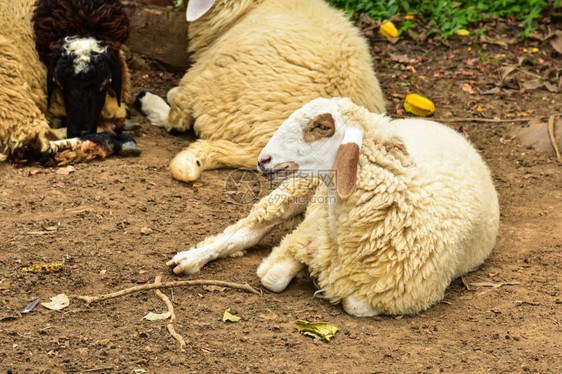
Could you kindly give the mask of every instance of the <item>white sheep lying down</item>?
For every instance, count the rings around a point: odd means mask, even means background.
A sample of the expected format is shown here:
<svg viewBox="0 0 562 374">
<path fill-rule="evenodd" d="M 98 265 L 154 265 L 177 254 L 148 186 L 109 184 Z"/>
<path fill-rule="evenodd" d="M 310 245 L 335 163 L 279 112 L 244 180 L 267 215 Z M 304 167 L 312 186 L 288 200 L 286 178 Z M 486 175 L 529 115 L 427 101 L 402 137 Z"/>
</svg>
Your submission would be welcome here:
<svg viewBox="0 0 562 374">
<path fill-rule="evenodd" d="M 422 119 L 392 120 L 381 114 L 374 114 L 346 99 L 315 99 L 292 114 L 281 126 L 263 150 L 258 160 L 259 170 L 268 175 L 291 170 L 297 177 L 314 175 L 319 178 L 289 179 L 254 206 L 249 216 L 229 227 L 221 234 L 208 238 L 193 249 L 179 253 L 168 263 L 176 273 L 197 271 L 208 261 L 233 254 L 253 245 L 277 224 L 303 211 L 302 199 L 295 198 L 297 189 L 301 196 L 309 197 L 304 219 L 260 265 L 257 272 L 264 286 L 276 293 L 284 290 L 292 278 L 306 265 L 324 296 L 334 303 L 342 302 L 345 311 L 356 316 L 371 316 L 379 314 L 413 314 L 426 309 L 443 298 L 445 290 L 453 279 L 477 268 L 489 255 L 495 243 L 499 222 L 498 198 L 488 168 L 481 157 L 463 136 L 442 124 Z"/>
<path fill-rule="evenodd" d="M 178 86 L 169 91 L 167 97 L 170 106 L 161 97 L 144 92 L 137 95 L 137 105 L 153 124 L 174 131 L 184 132 L 192 128 L 199 139 L 174 157 L 170 164 L 171 173 L 177 179 L 188 182 L 198 179 L 203 171 L 218 168 L 255 168 L 256 157 L 277 129 L 290 114 L 315 97 L 347 97 L 374 112 L 385 112 L 384 98 L 374 71 L 368 43 L 345 16 L 322 0 L 190 0 L 187 9 L 189 24 L 189 50 L 193 64 Z"/>
</svg>

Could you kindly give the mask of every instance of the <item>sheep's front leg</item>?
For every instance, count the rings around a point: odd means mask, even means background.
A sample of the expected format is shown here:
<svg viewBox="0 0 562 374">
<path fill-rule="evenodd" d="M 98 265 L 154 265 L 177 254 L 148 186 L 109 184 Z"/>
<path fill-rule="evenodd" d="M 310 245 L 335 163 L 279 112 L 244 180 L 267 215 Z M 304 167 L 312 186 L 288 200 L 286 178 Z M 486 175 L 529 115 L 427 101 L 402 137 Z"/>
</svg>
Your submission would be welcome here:
<svg viewBox="0 0 562 374">
<path fill-rule="evenodd" d="M 135 105 L 148 119 L 152 125 L 165 128 L 171 132 L 175 131 L 184 132 L 190 129 L 193 122 L 190 110 L 186 107 L 188 103 L 179 102 L 182 106 L 178 106 L 178 100 L 176 100 L 173 113 L 171 115 L 171 109 L 170 105 L 181 89 L 181 86 L 173 88 L 169 91 L 167 96 L 168 104 L 164 99 L 147 91 L 140 92 L 135 97 Z"/>
<path fill-rule="evenodd" d="M 279 292 L 283 291 L 294 277 L 305 265 L 297 261 L 295 257 L 297 249 L 309 245 L 312 239 L 301 230 L 299 225 L 297 229 L 283 239 L 279 246 L 273 249 L 271 254 L 261 263 L 257 270 L 257 274 L 260 278 L 263 285 L 268 289 L 274 292 Z"/>
<path fill-rule="evenodd" d="M 165 127 L 168 121 L 168 117 L 170 109 L 170 106 L 162 98 L 147 91 L 142 91 L 136 95 L 135 100 L 135 105 L 148 119 L 152 125 L 159 127 Z"/>
<path fill-rule="evenodd" d="M 166 264 L 174 267 L 173 271 L 177 274 L 185 273 L 192 274 L 197 272 L 207 263 L 218 258 L 223 258 L 237 253 L 258 243 L 260 239 L 277 225 L 299 214 L 303 213 L 311 196 L 314 194 L 318 181 L 314 179 L 306 179 L 293 179 L 286 181 L 268 195 L 255 204 L 247 217 L 226 228 L 223 233 L 209 237 L 190 250 L 180 252 Z"/>
</svg>

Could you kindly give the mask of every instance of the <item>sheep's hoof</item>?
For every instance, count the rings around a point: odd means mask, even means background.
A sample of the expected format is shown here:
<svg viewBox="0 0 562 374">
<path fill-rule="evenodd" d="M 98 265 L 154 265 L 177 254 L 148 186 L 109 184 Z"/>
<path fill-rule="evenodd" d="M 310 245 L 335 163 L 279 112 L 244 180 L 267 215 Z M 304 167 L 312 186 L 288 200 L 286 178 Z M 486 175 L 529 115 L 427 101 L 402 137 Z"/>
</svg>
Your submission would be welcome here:
<svg viewBox="0 0 562 374">
<path fill-rule="evenodd" d="M 121 155 L 139 155 L 142 151 L 138 145 L 133 141 L 128 141 L 124 143 L 123 143 L 119 151 L 120 156 Z"/>
<path fill-rule="evenodd" d="M 269 266 L 266 259 L 258 269 L 257 273 L 260 278 L 262 285 L 273 292 L 281 292 L 286 289 L 286 288 L 292 279 L 294 275 L 299 269 L 301 265 L 295 261 L 287 259 Z"/>
<path fill-rule="evenodd" d="M 182 151 L 174 157 L 170 164 L 170 169 L 173 177 L 179 180 L 186 182 L 191 182 L 197 180 L 200 176 L 203 169 L 203 165 L 199 159 L 189 151 Z"/>
<path fill-rule="evenodd" d="M 197 249 L 192 249 L 192 250 L 180 252 L 174 256 L 172 260 L 171 260 L 166 263 L 168 267 L 173 267 L 173 271 L 176 275 L 185 274 L 194 274 L 198 272 L 204 264 L 197 260 Z"/>
<path fill-rule="evenodd" d="M 135 131 L 141 129 L 142 127 L 140 124 L 132 120 L 128 119 L 124 122 L 123 129 L 121 130 L 126 131 Z"/>
<path fill-rule="evenodd" d="M 344 309 L 347 313 L 356 317 L 369 317 L 376 316 L 380 313 L 372 307 L 372 305 L 365 300 L 359 300 L 352 295 L 342 299 L 342 305 Z"/>
</svg>

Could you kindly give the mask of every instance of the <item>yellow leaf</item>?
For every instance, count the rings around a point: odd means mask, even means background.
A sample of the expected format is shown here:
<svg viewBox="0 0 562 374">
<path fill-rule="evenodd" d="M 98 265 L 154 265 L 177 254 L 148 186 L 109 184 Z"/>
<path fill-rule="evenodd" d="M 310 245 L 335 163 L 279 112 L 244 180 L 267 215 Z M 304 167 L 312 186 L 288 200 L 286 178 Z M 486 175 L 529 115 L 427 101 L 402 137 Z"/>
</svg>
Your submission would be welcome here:
<svg viewBox="0 0 562 374">
<path fill-rule="evenodd" d="M 232 314 L 231 313 L 229 308 L 224 311 L 223 318 L 222 317 L 223 322 L 237 322 L 241 320 L 241 319 L 242 318 Z"/>
<path fill-rule="evenodd" d="M 416 18 L 417 17 L 413 14 L 409 14 L 405 16 L 405 19 L 408 20 L 415 20 Z"/>
<path fill-rule="evenodd" d="M 48 264 L 34 265 L 29 267 L 25 267 L 21 269 L 22 272 L 39 273 L 52 273 L 61 271 L 63 268 L 63 264 L 59 262 L 55 262 L 55 263 Z"/>
<path fill-rule="evenodd" d="M 297 320 L 295 327 L 297 330 L 302 332 L 307 335 L 329 342 L 335 335 L 340 329 L 334 325 L 330 323 L 311 323 L 307 321 L 303 320 Z"/>
<path fill-rule="evenodd" d="M 461 36 L 466 36 L 470 35 L 470 31 L 469 31 L 465 29 L 460 29 L 455 31 L 455 34 Z"/>
<path fill-rule="evenodd" d="M 435 106 L 433 102 L 427 98 L 418 94 L 410 94 L 406 96 L 404 103 L 404 109 L 409 112 L 418 116 L 422 116 L 423 117 L 431 115 L 435 112 Z"/>
<path fill-rule="evenodd" d="M 535 47 L 536 48 L 532 48 L 531 53 L 535 53 L 539 52 L 539 49 Z"/>
<path fill-rule="evenodd" d="M 395 26 L 391 21 L 386 20 L 385 22 L 384 20 L 380 27 L 380 31 L 382 35 L 389 39 L 398 37 L 398 31 Z"/>
</svg>

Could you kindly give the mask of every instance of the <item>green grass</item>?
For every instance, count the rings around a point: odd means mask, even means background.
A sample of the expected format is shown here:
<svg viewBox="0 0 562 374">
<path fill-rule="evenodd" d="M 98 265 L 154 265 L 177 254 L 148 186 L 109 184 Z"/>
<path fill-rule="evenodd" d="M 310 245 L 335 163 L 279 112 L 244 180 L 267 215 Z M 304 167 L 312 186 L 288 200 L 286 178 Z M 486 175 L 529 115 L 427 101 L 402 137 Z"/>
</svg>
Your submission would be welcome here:
<svg viewBox="0 0 562 374">
<path fill-rule="evenodd" d="M 371 18 L 380 20 L 389 19 L 396 15 L 403 15 L 412 14 L 416 16 L 415 21 L 406 20 L 400 23 L 399 33 L 415 25 L 415 22 L 425 23 L 430 29 L 427 36 L 432 35 L 438 38 L 446 38 L 454 34 L 457 30 L 469 28 L 476 23 L 492 18 L 514 17 L 520 22 L 521 30 L 519 36 L 524 39 L 528 37 L 530 33 L 536 26 L 536 20 L 547 15 L 549 10 L 561 8 L 562 0 L 457 0 L 453 1 L 439 0 L 379 0 L 375 1 L 363 0 L 328 0 L 328 2 L 354 16 L 360 13 L 365 13 Z"/>
</svg>

